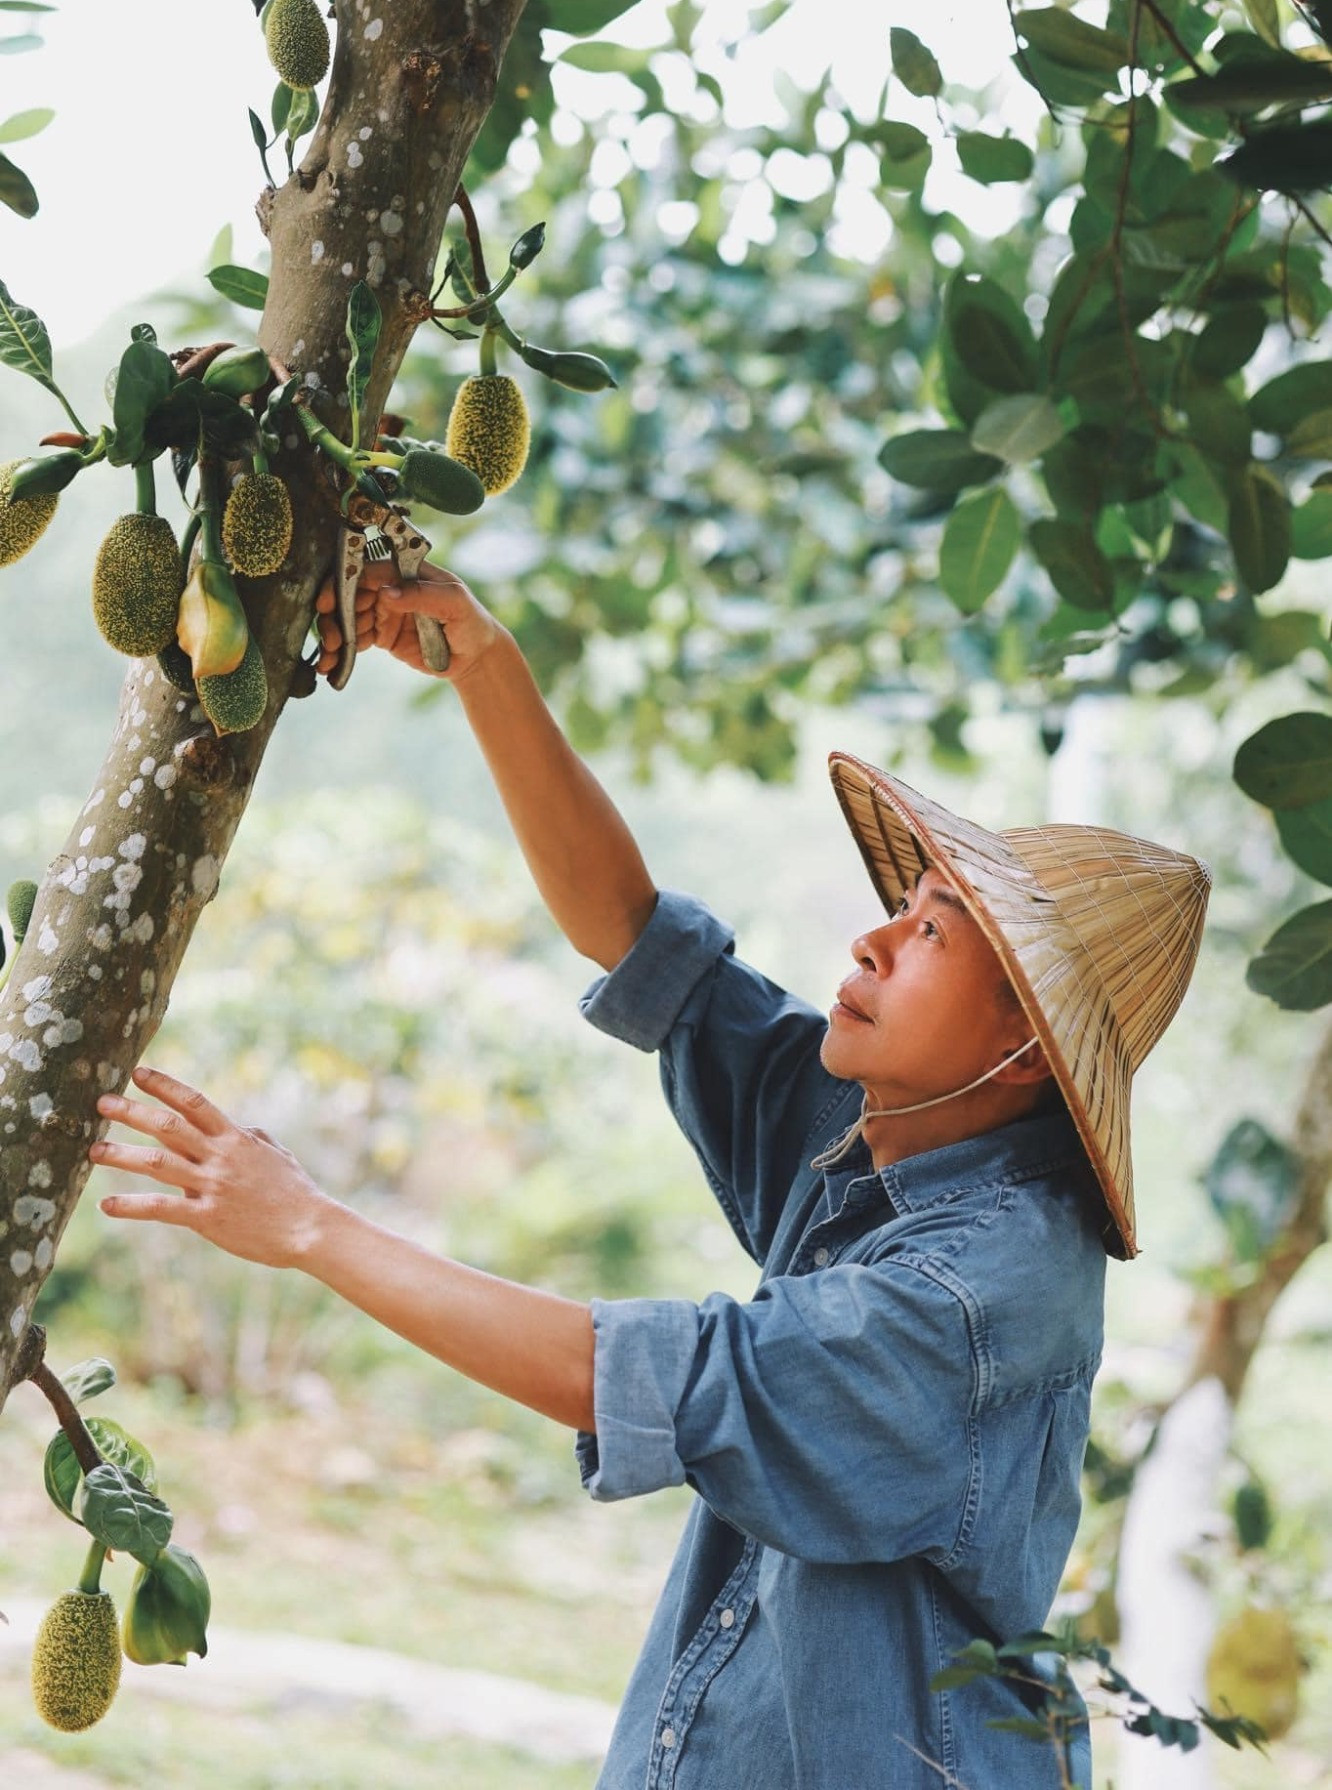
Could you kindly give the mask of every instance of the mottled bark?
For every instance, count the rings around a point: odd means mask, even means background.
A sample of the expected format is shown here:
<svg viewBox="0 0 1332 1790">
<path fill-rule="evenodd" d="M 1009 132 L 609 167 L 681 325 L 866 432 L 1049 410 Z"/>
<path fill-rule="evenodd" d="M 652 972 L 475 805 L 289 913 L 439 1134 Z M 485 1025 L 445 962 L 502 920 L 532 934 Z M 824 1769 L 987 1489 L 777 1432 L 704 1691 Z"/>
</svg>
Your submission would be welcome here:
<svg viewBox="0 0 1332 1790">
<path fill-rule="evenodd" d="M 292 491 L 298 526 L 284 572 L 244 589 L 251 622 L 263 648 L 271 691 L 267 715 L 254 731 L 218 740 L 199 709 L 164 680 L 153 661 L 135 662 L 127 676 L 111 743 L 91 794 L 42 883 L 30 930 L 0 998 L 0 1408 L 13 1381 L 18 1342 L 88 1174 L 87 1147 L 106 1128 L 94 1110 L 98 1093 L 122 1087 L 162 1021 L 177 970 L 203 907 L 211 898 L 306 639 L 317 585 L 332 562 L 337 517 L 335 492 L 310 451 L 290 435 L 277 465 Z M 297 174 L 259 203 L 272 246 L 271 284 L 259 339 L 303 380 L 326 424 L 347 438 L 345 311 L 351 284 L 364 277 L 380 298 L 385 327 L 365 414 L 376 417 L 424 308 L 444 222 L 468 152 L 489 108 L 502 55 L 524 0 L 395 0 L 391 8 L 356 0 L 338 0 L 337 45 L 322 119 Z"/>
</svg>

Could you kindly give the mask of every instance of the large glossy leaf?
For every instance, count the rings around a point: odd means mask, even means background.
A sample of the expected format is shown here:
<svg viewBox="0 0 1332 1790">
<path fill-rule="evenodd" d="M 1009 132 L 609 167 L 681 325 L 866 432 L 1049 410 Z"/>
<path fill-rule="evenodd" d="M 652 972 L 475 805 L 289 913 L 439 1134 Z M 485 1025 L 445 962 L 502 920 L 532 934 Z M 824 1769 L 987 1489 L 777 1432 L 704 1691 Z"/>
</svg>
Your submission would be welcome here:
<svg viewBox="0 0 1332 1790">
<path fill-rule="evenodd" d="M 1254 428 L 1284 436 L 1306 416 L 1320 409 L 1332 407 L 1332 361 L 1307 361 L 1278 375 L 1260 388 L 1249 400 L 1249 411 Z"/>
<path fill-rule="evenodd" d="M 1291 194 L 1325 189 L 1332 181 L 1332 126 L 1317 121 L 1308 124 L 1276 126 L 1253 132 L 1239 149 L 1215 163 L 1219 172 L 1243 187 Z M 1326 90 L 1319 98 L 1332 98 L 1332 75 L 1324 83 Z"/>
<path fill-rule="evenodd" d="M 205 277 L 220 295 L 245 308 L 262 311 L 266 302 L 269 277 L 256 271 L 233 265 L 212 268 Z"/>
<path fill-rule="evenodd" d="M 114 1421 L 92 1417 L 85 1419 L 86 1426 L 103 1459 L 133 1472 L 150 1492 L 155 1491 L 157 1482 L 153 1458 L 146 1448 Z M 69 1439 L 62 1430 L 53 1437 L 46 1451 L 44 1462 L 44 1479 L 48 1494 L 57 1508 L 73 1521 L 78 1521 L 75 1506 L 82 1471 Z"/>
<path fill-rule="evenodd" d="M 1034 164 L 1033 153 L 1025 143 L 1011 136 L 997 137 L 981 132 L 961 132 L 956 139 L 956 146 L 963 171 L 971 178 L 983 184 L 1024 181 L 1031 175 Z"/>
<path fill-rule="evenodd" d="M 1204 456 L 1225 466 L 1247 466 L 1252 448 L 1252 431 L 1250 415 L 1244 401 L 1222 383 L 1198 382 L 1190 386 L 1183 397 L 1193 443 Z"/>
<path fill-rule="evenodd" d="M 1020 464 L 1035 460 L 1064 436 L 1066 425 L 1057 408 L 1046 396 L 1032 393 L 1021 393 L 997 399 L 982 412 L 972 429 L 972 444 L 979 452 L 994 455 L 1009 463 Z"/>
<path fill-rule="evenodd" d="M 1232 773 L 1238 786 L 1254 800 L 1272 809 L 1294 808 L 1332 798 L 1332 718 L 1317 711 L 1299 711 L 1270 721 L 1242 743 L 1236 754 Z"/>
<path fill-rule="evenodd" d="M 1235 477 L 1231 489 L 1227 531 L 1241 577 L 1252 593 L 1260 593 L 1274 587 L 1284 574 L 1291 555 L 1291 507 L 1284 489 L 1267 469 L 1253 464 Z"/>
<path fill-rule="evenodd" d="M 111 1550 L 128 1553 L 144 1564 L 151 1564 L 170 1540 L 174 1519 L 168 1506 L 159 1498 L 133 1472 L 106 1461 L 86 1475 L 79 1503 L 79 1518 L 92 1537 Z"/>
<path fill-rule="evenodd" d="M 953 492 L 990 481 L 1004 470 L 1004 463 L 992 455 L 977 453 L 965 432 L 950 430 L 915 430 L 892 438 L 885 443 L 878 456 L 880 463 L 894 478 L 913 487 L 942 492 Z"/>
<path fill-rule="evenodd" d="M 936 98 L 942 90 L 943 80 L 939 64 L 932 53 L 913 32 L 905 28 L 895 26 L 890 29 L 890 46 L 893 71 L 899 81 L 912 94 L 918 97 Z"/>
<path fill-rule="evenodd" d="M 945 327 L 949 345 L 966 373 L 994 393 L 1033 392 L 1037 382 L 1037 353 L 1030 327 L 1020 306 L 1002 286 L 985 276 L 963 275 L 951 281 L 945 304 Z"/>
<path fill-rule="evenodd" d="M 150 415 L 170 394 L 176 382 L 175 370 L 168 356 L 152 342 L 143 339 L 132 341 L 121 357 L 115 387 L 113 410 L 115 441 L 109 457 L 115 465 L 133 464 L 146 456 L 145 431 Z"/>
<path fill-rule="evenodd" d="M 1235 374 L 1250 361 L 1261 343 L 1269 321 L 1266 306 L 1250 303 L 1227 308 L 1211 319 L 1191 346 L 1190 361 L 1194 372 L 1208 379 L 1223 380 Z"/>
<path fill-rule="evenodd" d="M 1089 611 L 1109 610 L 1115 598 L 1115 570 L 1086 527 L 1061 519 L 1040 519 L 1030 524 L 1028 539 L 1033 553 L 1045 569 L 1059 595 L 1074 608 Z"/>
<path fill-rule="evenodd" d="M 1198 76 L 1172 83 L 1167 95 L 1178 105 L 1195 110 L 1215 110 L 1244 113 L 1260 110 L 1272 105 L 1305 105 L 1332 98 L 1332 67 L 1291 56 L 1274 56 L 1269 54 L 1210 75 Z"/>
<path fill-rule="evenodd" d="M 1014 28 L 1028 44 L 1045 56 L 1070 68 L 1114 77 L 1129 60 L 1129 44 L 1125 38 L 1090 24 L 1071 12 L 1053 6 L 1016 12 Z"/>
<path fill-rule="evenodd" d="M 1290 430 L 1285 442 L 1286 452 L 1295 457 L 1320 460 L 1332 459 L 1332 408 L 1314 411 L 1303 418 Z"/>
<path fill-rule="evenodd" d="M 1001 584 L 1014 559 L 1021 541 L 1021 523 L 1015 506 L 1004 489 L 996 488 L 965 498 L 951 514 L 946 524 L 940 550 L 940 584 L 945 591 L 966 613 L 974 613 Z"/>
<path fill-rule="evenodd" d="M 31 309 L 16 302 L 0 280 L 0 361 L 17 371 L 27 374 L 49 389 L 52 383 L 53 369 L 50 339 L 45 325 Z"/>
<path fill-rule="evenodd" d="M 1250 962 L 1245 976 L 1249 987 L 1288 1010 L 1311 1011 L 1332 1002 L 1332 899 L 1306 907 L 1282 925 L 1269 939 L 1258 956 Z"/>
<path fill-rule="evenodd" d="M 1322 883 L 1332 885 L 1332 798 L 1301 807 L 1278 810 L 1275 816 L 1278 832 L 1286 852 L 1300 869 Z"/>
</svg>

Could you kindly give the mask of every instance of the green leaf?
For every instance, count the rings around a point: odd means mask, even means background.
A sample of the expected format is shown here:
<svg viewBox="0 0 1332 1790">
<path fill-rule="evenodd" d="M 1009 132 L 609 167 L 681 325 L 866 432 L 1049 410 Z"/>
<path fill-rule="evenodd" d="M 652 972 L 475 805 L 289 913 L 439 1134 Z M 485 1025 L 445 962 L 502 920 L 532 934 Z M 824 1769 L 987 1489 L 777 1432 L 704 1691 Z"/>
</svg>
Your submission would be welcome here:
<svg viewBox="0 0 1332 1790">
<path fill-rule="evenodd" d="M 876 127 L 873 138 L 880 151 L 880 173 L 883 184 L 890 190 L 913 190 L 921 185 L 931 164 L 932 148 L 928 139 L 917 127 L 903 122 L 887 121 Z"/>
<path fill-rule="evenodd" d="M 1309 560 L 1318 560 L 1332 556 L 1332 489 L 1314 489 L 1307 500 L 1292 511 L 1292 557 Z"/>
<path fill-rule="evenodd" d="M 1048 105 L 1086 108 L 1098 104 L 1114 77 L 1103 73 L 1090 73 L 1049 57 L 1029 44 L 1024 50 L 1014 54 L 1012 61 L 1024 80 L 1034 87 Z"/>
<path fill-rule="evenodd" d="M 1252 453 L 1252 430 L 1250 414 L 1244 401 L 1223 384 L 1202 382 L 1191 385 L 1184 394 L 1184 405 L 1188 415 L 1193 443 L 1206 458 L 1223 466 L 1246 466 Z"/>
<path fill-rule="evenodd" d="M 1260 345 L 1269 321 L 1264 305 L 1252 303 L 1227 308 L 1211 319 L 1191 346 L 1190 363 L 1196 373 L 1209 380 L 1225 380 L 1248 364 Z"/>
<path fill-rule="evenodd" d="M 1008 493 L 999 487 L 965 498 L 950 515 L 944 531 L 940 549 L 939 584 L 964 613 L 976 613 L 1004 580 L 1021 542 L 1021 525 L 1018 513 Z"/>
<path fill-rule="evenodd" d="M 173 1544 L 168 1544 L 151 1564 L 141 1565 L 131 1588 L 121 1625 L 126 1655 L 138 1664 L 185 1663 L 190 1651 L 202 1658 L 207 1654 L 206 1629 L 211 1610 L 211 1592 L 205 1575 L 195 1556 Z"/>
<path fill-rule="evenodd" d="M 1235 479 L 1231 491 L 1227 530 L 1238 570 L 1251 593 L 1258 594 L 1277 585 L 1285 571 L 1291 554 L 1291 506 L 1282 485 L 1264 468 L 1253 464 Z"/>
<path fill-rule="evenodd" d="M 630 9 L 636 0 L 548 0 L 546 23 L 550 28 L 576 36 L 585 36 L 597 32 Z"/>
<path fill-rule="evenodd" d="M 1299 868 L 1318 881 L 1332 886 L 1332 800 L 1325 800 L 1300 807 L 1278 810 L 1275 815 L 1278 833 L 1288 855 Z"/>
<path fill-rule="evenodd" d="M 86 1475 L 79 1507 L 79 1518 L 92 1537 L 114 1551 L 128 1553 L 144 1564 L 151 1564 L 170 1540 L 174 1520 L 168 1506 L 151 1492 L 136 1474 L 110 1462 L 105 1462 Z"/>
<path fill-rule="evenodd" d="M 29 33 L 0 38 L 0 55 L 21 54 L 43 47 L 43 39 L 38 35 Z"/>
<path fill-rule="evenodd" d="M 896 479 L 912 487 L 941 492 L 955 492 L 974 485 L 984 484 L 1004 471 L 1003 462 L 992 455 L 976 453 L 965 432 L 954 430 L 914 430 L 894 437 L 885 443 L 878 456 L 880 465 Z"/>
<path fill-rule="evenodd" d="M 81 1403 L 99 1395 L 116 1383 L 116 1371 L 110 1362 L 102 1358 L 89 1358 L 71 1368 L 60 1376 L 61 1382 L 75 1403 Z"/>
<path fill-rule="evenodd" d="M 1256 1120 L 1244 1117 L 1229 1129 L 1204 1172 L 1203 1181 L 1210 1203 L 1225 1227 L 1237 1257 L 1246 1262 L 1258 1261 L 1270 1248 L 1298 1206 L 1301 1189 L 1301 1164 L 1292 1151 Z"/>
<path fill-rule="evenodd" d="M 349 293 L 346 320 L 346 334 L 351 350 L 347 379 L 347 395 L 354 431 L 358 430 L 361 405 L 370 377 L 382 325 L 381 307 L 373 291 L 364 280 L 358 280 Z"/>
<path fill-rule="evenodd" d="M 1129 43 L 1122 36 L 1091 25 L 1060 6 L 1018 11 L 1013 21 L 1017 33 L 1033 48 L 1052 61 L 1072 69 L 1111 77 L 1116 76 L 1129 60 Z"/>
<path fill-rule="evenodd" d="M 54 119 L 55 113 L 52 108 L 36 108 L 13 115 L 0 126 L 0 143 L 14 142 L 30 138 L 40 133 Z"/>
<path fill-rule="evenodd" d="M 1010 1717 L 1006 1718 L 991 1718 L 986 1721 L 986 1728 L 1018 1734 L 1031 1739 L 1043 1742 L 1049 1742 L 1051 1738 L 1051 1730 L 1046 1724 L 1032 1717 Z"/>
<path fill-rule="evenodd" d="M 1254 427 L 1262 431 L 1285 436 L 1306 416 L 1318 410 L 1332 407 L 1332 361 L 1306 361 L 1278 375 L 1260 388 L 1249 400 L 1249 412 Z"/>
<path fill-rule="evenodd" d="M 168 356 L 154 344 L 144 340 L 132 341 L 121 357 L 116 380 L 113 407 L 115 442 L 108 456 L 114 465 L 134 464 L 145 457 L 145 430 L 149 416 L 170 394 L 176 382 L 175 370 Z"/>
<path fill-rule="evenodd" d="M 33 311 L 15 302 L 4 284 L 0 280 L 0 361 L 16 370 L 27 374 L 49 389 L 53 389 L 53 366 L 50 340 L 46 327 Z"/>
<path fill-rule="evenodd" d="M 997 1659 L 1030 1658 L 1035 1655 L 1052 1651 L 1059 1651 L 1060 1645 L 1057 1638 L 1044 1630 L 1026 1631 L 1011 1638 L 997 1648 Z"/>
<path fill-rule="evenodd" d="M 1214 74 L 1175 81 L 1164 92 L 1171 103 L 1191 109 L 1246 113 L 1274 105 L 1305 105 L 1332 98 L 1332 67 L 1285 54 L 1278 57 L 1268 52 L 1258 59 L 1241 58 L 1236 65 Z"/>
<path fill-rule="evenodd" d="M 1113 567 L 1087 527 L 1068 520 L 1042 518 L 1032 523 L 1028 530 L 1028 540 L 1032 551 L 1049 576 L 1058 594 L 1076 609 L 1087 611 L 1107 611 L 1112 607 L 1115 595 L 1115 576 Z"/>
<path fill-rule="evenodd" d="M 1019 305 L 1000 285 L 984 276 L 958 275 L 950 285 L 945 303 L 946 340 L 966 373 L 992 391 L 1000 393 L 1032 392 L 1037 382 L 1037 354 L 1030 327 Z"/>
<path fill-rule="evenodd" d="M 1259 36 L 1272 48 L 1281 48 L 1280 24 L 1277 0 L 1244 0 L 1245 11 Z"/>
<path fill-rule="evenodd" d="M 119 1425 L 111 1420 L 93 1417 L 85 1420 L 86 1427 L 103 1458 L 131 1471 L 150 1492 L 156 1489 L 156 1472 L 151 1454 Z M 62 1430 L 53 1437 L 47 1448 L 44 1463 L 44 1478 L 47 1491 L 56 1507 L 73 1521 L 78 1521 L 74 1506 L 82 1472 L 70 1441 Z"/>
<path fill-rule="evenodd" d="M 587 72 L 602 73 L 619 73 L 633 77 L 648 66 L 649 53 L 644 49 L 608 42 L 588 42 L 569 46 L 559 57 L 559 61 Z"/>
<path fill-rule="evenodd" d="M 973 426 L 970 439 L 979 452 L 995 455 L 1010 463 L 1024 463 L 1038 458 L 1065 435 L 1066 425 L 1057 408 L 1046 396 L 1032 393 L 1021 393 L 997 399 L 986 408 Z"/>
<path fill-rule="evenodd" d="M 1332 180 L 1332 127 L 1320 121 L 1307 124 L 1275 126 L 1252 132 L 1241 147 L 1215 164 L 1217 171 L 1239 185 L 1259 191 L 1277 191 L 1288 194 L 1324 189 Z M 1332 74 L 1324 82 L 1325 91 L 1317 95 L 1321 99 L 1332 98 Z"/>
<path fill-rule="evenodd" d="M 1234 780 L 1247 796 L 1270 809 L 1300 808 L 1332 797 L 1332 718 L 1317 711 L 1300 711 L 1274 719 L 1252 734 L 1238 747 L 1233 766 Z"/>
<path fill-rule="evenodd" d="M 28 218 L 34 217 L 39 209 L 38 196 L 28 176 L 7 156 L 0 154 L 0 201 L 21 217 Z"/>
<path fill-rule="evenodd" d="M 1292 456 L 1320 460 L 1332 459 L 1332 408 L 1312 412 L 1301 419 L 1287 435 L 1285 443 L 1286 452 Z"/>
<path fill-rule="evenodd" d="M 1264 1484 L 1252 1477 L 1238 1487 L 1232 1501 L 1232 1514 L 1241 1551 L 1250 1551 L 1266 1547 L 1273 1529 L 1273 1515 L 1270 1497 Z"/>
<path fill-rule="evenodd" d="M 997 137 L 981 132 L 961 132 L 955 140 L 962 169 L 971 178 L 983 184 L 1026 181 L 1034 169 L 1034 156 L 1026 144 L 1011 136 Z"/>
<path fill-rule="evenodd" d="M 266 301 L 269 281 L 267 275 L 234 265 L 224 265 L 210 270 L 205 277 L 221 296 L 242 307 L 262 311 Z"/>
<path fill-rule="evenodd" d="M 943 80 L 939 64 L 932 53 L 912 31 L 902 27 L 893 27 L 890 31 L 890 46 L 893 71 L 906 90 L 916 97 L 936 98 L 942 90 Z"/>
<path fill-rule="evenodd" d="M 320 110 L 320 101 L 315 89 L 300 89 L 294 91 L 286 122 L 286 138 L 289 152 L 299 138 L 313 130 L 318 121 Z"/>
<path fill-rule="evenodd" d="M 272 97 L 270 113 L 274 134 L 281 134 L 286 127 L 295 93 L 285 82 L 278 82 Z"/>
<path fill-rule="evenodd" d="M 1247 967 L 1246 980 L 1249 987 L 1286 1010 L 1311 1011 L 1332 1002 L 1332 899 L 1305 907 L 1277 930 Z"/>
</svg>

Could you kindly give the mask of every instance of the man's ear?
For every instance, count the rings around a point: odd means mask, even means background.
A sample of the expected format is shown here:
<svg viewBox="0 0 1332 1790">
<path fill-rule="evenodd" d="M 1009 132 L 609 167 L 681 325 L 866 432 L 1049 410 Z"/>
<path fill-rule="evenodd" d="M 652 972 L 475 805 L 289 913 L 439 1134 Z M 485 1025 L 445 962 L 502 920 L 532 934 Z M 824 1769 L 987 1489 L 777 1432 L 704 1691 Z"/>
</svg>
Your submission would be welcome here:
<svg viewBox="0 0 1332 1790">
<path fill-rule="evenodd" d="M 1030 1086 L 1051 1078 L 1053 1073 L 1039 1040 L 1033 1038 L 1030 1046 L 992 1077 L 995 1082 L 1002 1085 L 1019 1086 Z M 1018 1049 L 1023 1041 L 1020 1032 L 1009 1041 L 1000 1054 L 1005 1055 Z"/>
</svg>

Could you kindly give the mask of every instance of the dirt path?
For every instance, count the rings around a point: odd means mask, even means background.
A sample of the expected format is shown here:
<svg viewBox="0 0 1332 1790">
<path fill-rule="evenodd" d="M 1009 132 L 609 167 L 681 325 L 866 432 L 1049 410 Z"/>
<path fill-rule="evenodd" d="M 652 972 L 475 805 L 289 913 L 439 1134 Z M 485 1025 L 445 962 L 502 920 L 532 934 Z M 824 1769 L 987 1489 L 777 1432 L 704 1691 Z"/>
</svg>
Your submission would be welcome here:
<svg viewBox="0 0 1332 1790">
<path fill-rule="evenodd" d="M 391 1707 L 414 1733 L 424 1737 L 458 1736 L 520 1750 L 540 1760 L 558 1764 L 600 1760 L 608 1744 L 615 1710 L 600 1700 L 552 1691 L 536 1684 L 491 1673 L 446 1668 L 384 1650 L 291 1635 L 211 1628 L 207 1661 L 193 1660 L 185 1671 L 124 1665 L 123 1690 L 216 1710 L 254 1710 L 299 1693 L 303 1703 L 326 1701 L 331 1712 L 344 1712 L 351 1700 Z M 0 1784 L 42 1790 L 106 1790 L 101 1779 L 53 1766 L 30 1751 L 0 1752 Z M 0 1677 L 13 1679 L 25 1672 L 43 1607 L 33 1600 L 7 1602 L 8 1626 L 0 1626 Z"/>
</svg>

